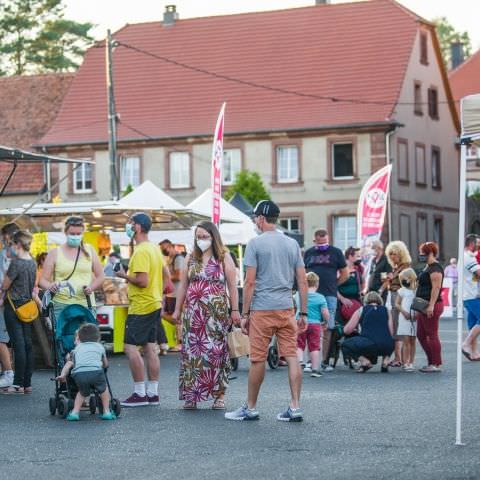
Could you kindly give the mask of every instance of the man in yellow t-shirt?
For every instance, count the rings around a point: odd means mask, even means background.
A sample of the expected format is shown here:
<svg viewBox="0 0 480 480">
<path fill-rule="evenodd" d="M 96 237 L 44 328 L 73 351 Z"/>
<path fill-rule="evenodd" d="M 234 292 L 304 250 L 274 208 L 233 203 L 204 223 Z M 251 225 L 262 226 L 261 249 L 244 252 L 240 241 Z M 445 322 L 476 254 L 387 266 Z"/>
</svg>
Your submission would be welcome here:
<svg viewBox="0 0 480 480">
<path fill-rule="evenodd" d="M 164 280 L 168 280 L 169 274 L 168 269 L 164 264 L 162 255 L 158 247 L 149 241 L 148 234 L 152 225 L 151 218 L 146 214 L 141 212 L 133 215 L 126 226 L 127 236 L 135 241 L 135 249 L 129 263 L 128 274 L 117 272 L 117 276 L 128 281 L 129 307 L 125 331 L 124 350 L 129 360 L 130 367 L 134 382 L 134 393 L 120 404 L 126 407 L 133 407 L 159 404 L 158 385 L 160 363 L 156 349 L 157 339 L 157 330 L 162 327 L 160 323 Z M 147 365 L 148 380 L 145 385 L 145 367 L 143 359 L 137 346 L 142 346 Z"/>
</svg>

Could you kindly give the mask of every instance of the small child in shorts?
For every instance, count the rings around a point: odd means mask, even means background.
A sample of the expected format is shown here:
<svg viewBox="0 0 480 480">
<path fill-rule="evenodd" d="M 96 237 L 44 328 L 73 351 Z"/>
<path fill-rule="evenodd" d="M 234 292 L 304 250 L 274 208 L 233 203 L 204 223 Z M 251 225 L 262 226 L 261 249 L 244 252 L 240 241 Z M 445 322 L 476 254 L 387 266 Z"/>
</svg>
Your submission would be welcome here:
<svg viewBox="0 0 480 480">
<path fill-rule="evenodd" d="M 327 303 L 325 297 L 317 291 L 319 284 L 319 276 L 312 271 L 306 274 L 308 287 L 307 308 L 307 329 L 297 335 L 297 359 L 302 363 L 305 347 L 308 345 L 309 354 L 312 367 L 310 377 L 320 377 L 322 375 L 319 369 L 320 359 L 320 347 L 322 343 L 323 331 L 329 320 L 329 313 Z M 296 294 L 296 305 L 300 305 L 298 291 Z M 299 312 L 297 309 L 297 317 Z"/>
<path fill-rule="evenodd" d="M 111 420 L 115 419 L 114 413 L 110 411 L 110 395 L 107 387 L 106 378 L 104 370 L 108 365 L 105 348 L 100 343 L 100 332 L 96 324 L 86 323 L 81 325 L 76 335 L 75 342 L 76 346 L 71 353 L 70 359 L 65 364 L 62 370 L 61 375 L 57 377 L 58 381 L 65 382 L 70 370 L 73 379 L 78 388 L 78 392 L 76 396 L 73 409 L 67 416 L 67 421 L 76 421 L 80 420 L 80 410 L 86 398 L 90 396 L 93 388 L 99 395 L 103 406 L 103 413 L 100 417 L 104 420 Z"/>
</svg>

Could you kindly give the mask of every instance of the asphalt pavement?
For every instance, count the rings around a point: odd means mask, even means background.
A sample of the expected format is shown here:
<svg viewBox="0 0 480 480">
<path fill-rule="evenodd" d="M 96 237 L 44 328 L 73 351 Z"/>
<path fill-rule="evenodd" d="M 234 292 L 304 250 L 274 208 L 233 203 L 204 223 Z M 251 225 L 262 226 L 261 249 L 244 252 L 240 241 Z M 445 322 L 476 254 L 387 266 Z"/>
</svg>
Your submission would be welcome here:
<svg viewBox="0 0 480 480">
<path fill-rule="evenodd" d="M 309 478 L 333 480 L 340 479 L 480 479 L 479 381 L 480 363 L 464 361 L 463 446 L 455 446 L 455 353 L 456 323 L 452 320 L 441 320 L 442 350 L 445 366 L 442 374 L 406 373 L 394 368 L 387 374 L 379 373 L 379 366 L 364 374 L 357 374 L 342 366 L 320 378 L 304 377 L 302 399 L 305 422 L 292 424 L 276 421 L 276 414 L 287 407 L 289 395 L 286 369 L 268 370 L 258 406 L 261 418 L 258 422 L 228 422 L 223 417 L 223 412 L 212 411 L 210 402 L 197 411 L 182 411 L 177 395 L 178 355 L 172 354 L 161 359 L 160 406 L 124 409 L 118 421 L 106 422 L 83 411 L 80 423 L 70 423 L 48 413 L 48 398 L 53 392 L 50 371 L 36 371 L 33 378 L 34 394 L 20 396 L 0 395 L 0 478 L 5 479 L 155 479 L 286 479 Z M 130 394 L 132 385 L 125 356 L 110 356 L 109 377 L 116 397 L 122 399 Z M 228 392 L 226 408 L 235 409 L 245 400 L 248 360 L 243 359 Z M 417 366 L 423 366 L 426 358 L 418 346 Z"/>
</svg>

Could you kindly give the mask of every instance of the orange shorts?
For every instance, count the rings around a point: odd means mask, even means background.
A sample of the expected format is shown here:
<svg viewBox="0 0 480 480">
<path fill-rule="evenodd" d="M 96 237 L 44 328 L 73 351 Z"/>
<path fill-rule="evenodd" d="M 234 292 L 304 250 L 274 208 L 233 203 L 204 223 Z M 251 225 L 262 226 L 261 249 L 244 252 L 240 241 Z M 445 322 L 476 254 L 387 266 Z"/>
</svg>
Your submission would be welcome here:
<svg viewBox="0 0 480 480">
<path fill-rule="evenodd" d="M 296 357 L 297 341 L 297 324 L 293 309 L 285 310 L 263 310 L 251 311 L 249 329 L 250 351 L 250 360 L 253 362 L 259 362 L 266 361 L 270 342 L 274 334 L 277 338 L 279 354 L 284 357 Z"/>
</svg>

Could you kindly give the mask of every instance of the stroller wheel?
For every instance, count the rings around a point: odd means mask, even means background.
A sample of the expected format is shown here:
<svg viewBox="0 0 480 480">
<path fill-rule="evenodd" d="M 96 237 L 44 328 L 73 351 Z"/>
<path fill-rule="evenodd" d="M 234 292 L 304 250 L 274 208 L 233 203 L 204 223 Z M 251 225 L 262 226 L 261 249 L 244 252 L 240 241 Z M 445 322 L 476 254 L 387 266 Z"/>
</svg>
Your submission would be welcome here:
<svg viewBox="0 0 480 480">
<path fill-rule="evenodd" d="M 268 351 L 268 355 L 267 360 L 268 364 L 271 369 L 276 369 L 278 366 L 279 362 L 279 358 L 278 351 L 276 347 L 277 346 L 271 346 Z"/>
<path fill-rule="evenodd" d="M 56 400 L 56 398 L 54 397 L 50 397 L 49 400 L 49 407 L 50 415 L 55 415 L 57 407 Z"/>
<path fill-rule="evenodd" d="M 67 403 L 68 407 L 68 412 L 72 411 L 74 407 L 74 400 L 72 399 L 68 399 Z"/>
<path fill-rule="evenodd" d="M 96 412 L 96 399 L 95 395 L 91 395 L 89 399 L 89 410 L 92 415 L 94 415 Z"/>
<path fill-rule="evenodd" d="M 232 370 L 237 372 L 239 364 L 239 359 L 237 358 L 231 358 L 230 361 Z"/>
<path fill-rule="evenodd" d="M 116 417 L 119 417 L 121 412 L 121 405 L 119 400 L 115 398 L 114 397 L 111 401 L 111 409 L 115 414 Z"/>
<path fill-rule="evenodd" d="M 95 394 L 95 399 L 99 414 L 102 415 L 104 411 L 102 402 L 98 395 L 99 394 Z"/>
<path fill-rule="evenodd" d="M 68 401 L 64 397 L 60 397 L 62 398 L 59 398 L 57 407 L 58 413 L 62 418 L 66 418 L 66 417 L 68 414 Z"/>
</svg>

